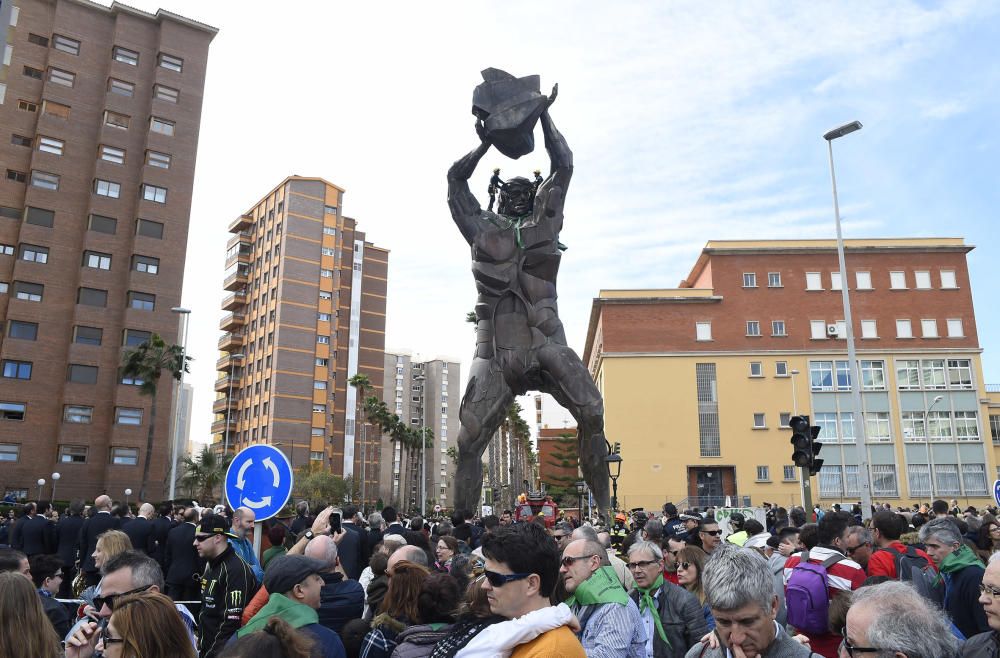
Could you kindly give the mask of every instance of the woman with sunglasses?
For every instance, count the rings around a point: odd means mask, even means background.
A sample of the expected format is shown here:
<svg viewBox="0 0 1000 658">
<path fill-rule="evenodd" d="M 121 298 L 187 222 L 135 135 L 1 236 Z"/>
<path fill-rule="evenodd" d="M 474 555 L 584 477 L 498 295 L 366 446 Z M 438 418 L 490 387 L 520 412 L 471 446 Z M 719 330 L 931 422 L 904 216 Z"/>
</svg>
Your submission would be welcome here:
<svg viewBox="0 0 1000 658">
<path fill-rule="evenodd" d="M 188 630 L 177 611 L 173 601 L 159 592 L 141 592 L 121 596 L 116 600 L 113 613 L 108 623 L 99 636 L 96 648 L 107 658 L 197 658 L 189 637 Z"/>
<path fill-rule="evenodd" d="M 58 658 L 63 655 L 59 639 L 42 607 L 41 600 L 30 579 L 18 572 L 9 571 L 0 573 L 0 626 L 3 630 L 0 634 L 0 658 L 12 658 L 26 656 L 33 658 Z"/>
<path fill-rule="evenodd" d="M 677 552 L 677 570 L 678 584 L 686 589 L 694 595 L 702 606 L 705 619 L 709 632 L 715 628 L 715 622 L 707 603 L 702 581 L 702 574 L 707 555 L 703 550 L 695 546 L 688 546 Z"/>
</svg>

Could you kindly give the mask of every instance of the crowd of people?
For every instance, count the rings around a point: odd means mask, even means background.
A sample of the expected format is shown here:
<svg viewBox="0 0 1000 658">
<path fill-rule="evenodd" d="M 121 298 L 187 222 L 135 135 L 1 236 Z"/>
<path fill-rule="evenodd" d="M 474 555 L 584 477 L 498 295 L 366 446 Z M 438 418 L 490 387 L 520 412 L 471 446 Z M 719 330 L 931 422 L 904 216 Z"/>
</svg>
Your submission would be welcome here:
<svg viewBox="0 0 1000 658">
<path fill-rule="evenodd" d="M 859 507 L 805 510 L 770 507 L 758 518 L 727 510 L 679 510 L 668 502 L 659 513 L 618 514 L 610 525 L 567 517 L 547 528 L 543 518 L 515 523 L 509 511 L 480 518 L 462 510 L 445 519 L 403 518 L 390 506 L 365 518 L 355 506 L 327 507 L 314 516 L 303 501 L 292 519 L 268 521 L 262 528 L 271 546 L 258 555 L 252 539 L 253 510 L 143 503 L 135 513 L 100 495 L 89 508 L 78 502 L 54 519 L 46 502 L 25 504 L 20 517 L 5 519 L 0 532 L 0 657 L 62 658 L 342 658 L 495 657 L 700 658 L 893 656 L 899 658 L 998 657 L 1000 650 L 1000 525 L 995 510 L 960 509 L 953 500 L 902 510 L 879 504 L 864 521 Z"/>
</svg>

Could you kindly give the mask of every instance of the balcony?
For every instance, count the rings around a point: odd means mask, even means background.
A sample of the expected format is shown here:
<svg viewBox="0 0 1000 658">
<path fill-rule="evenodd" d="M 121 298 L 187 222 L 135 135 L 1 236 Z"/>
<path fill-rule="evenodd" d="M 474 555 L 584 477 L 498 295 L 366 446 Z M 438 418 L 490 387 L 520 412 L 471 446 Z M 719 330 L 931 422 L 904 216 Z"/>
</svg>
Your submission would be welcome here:
<svg viewBox="0 0 1000 658">
<path fill-rule="evenodd" d="M 227 296 L 222 303 L 222 310 L 230 311 L 234 311 L 243 307 L 248 303 L 248 296 L 246 292 L 241 290 Z"/>
<path fill-rule="evenodd" d="M 224 316 L 220 322 L 219 329 L 223 331 L 234 331 L 246 325 L 246 315 L 243 313 L 238 313 L 234 312 Z"/>
<path fill-rule="evenodd" d="M 211 426 L 211 434 L 223 434 L 226 429 L 227 422 L 225 418 L 214 421 Z M 236 429 L 236 420 L 232 417 L 229 427 L 230 434 L 234 433 Z"/>
<path fill-rule="evenodd" d="M 253 235 L 252 231 L 242 231 L 229 239 L 227 243 L 227 251 L 238 245 L 240 245 L 248 248 L 253 246 Z"/>
<path fill-rule="evenodd" d="M 217 392 L 227 392 L 231 386 L 236 387 L 240 387 L 241 374 L 238 373 L 234 375 L 227 375 L 217 379 L 214 386 L 214 390 Z"/>
<path fill-rule="evenodd" d="M 235 291 L 245 287 L 249 282 L 248 270 L 242 268 L 227 276 L 224 282 L 224 289 L 230 291 Z"/>
<path fill-rule="evenodd" d="M 235 368 L 239 368 L 242 363 L 243 359 L 239 358 L 235 358 L 230 353 L 218 359 L 216 363 L 216 370 L 219 371 L 229 373 Z"/>
<path fill-rule="evenodd" d="M 249 265 L 252 259 L 253 252 L 251 247 L 242 245 L 236 249 L 231 250 L 227 252 L 226 265 L 227 268 L 231 267 L 237 264 Z"/>
<path fill-rule="evenodd" d="M 242 349 L 246 340 L 243 335 L 231 333 L 227 333 L 222 336 L 218 342 L 218 349 L 223 351 L 234 352 Z"/>
<path fill-rule="evenodd" d="M 238 401 L 227 397 L 216 398 L 213 404 L 212 409 L 213 413 L 220 414 L 224 414 L 228 411 L 237 412 Z"/>
<path fill-rule="evenodd" d="M 253 217 L 249 214 L 243 214 L 235 220 L 229 225 L 228 230 L 231 233 L 236 233 L 244 231 L 253 225 Z"/>
</svg>

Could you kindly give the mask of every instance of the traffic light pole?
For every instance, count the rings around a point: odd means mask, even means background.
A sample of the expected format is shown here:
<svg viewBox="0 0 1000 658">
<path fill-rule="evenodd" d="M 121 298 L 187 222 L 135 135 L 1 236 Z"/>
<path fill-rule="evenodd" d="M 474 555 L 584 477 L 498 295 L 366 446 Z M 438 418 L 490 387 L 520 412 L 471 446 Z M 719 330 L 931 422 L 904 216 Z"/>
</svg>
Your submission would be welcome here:
<svg viewBox="0 0 1000 658">
<path fill-rule="evenodd" d="M 802 494 L 803 506 L 806 512 L 808 519 L 812 512 L 813 507 L 812 503 L 811 484 L 811 477 L 808 467 L 800 467 L 800 478 L 802 490 Z"/>
</svg>

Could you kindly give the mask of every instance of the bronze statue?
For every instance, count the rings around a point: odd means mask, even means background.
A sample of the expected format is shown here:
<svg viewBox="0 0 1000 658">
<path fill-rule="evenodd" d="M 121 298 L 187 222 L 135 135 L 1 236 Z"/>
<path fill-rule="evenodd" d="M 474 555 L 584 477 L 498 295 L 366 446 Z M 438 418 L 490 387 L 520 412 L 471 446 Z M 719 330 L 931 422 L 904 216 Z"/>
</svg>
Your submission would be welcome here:
<svg viewBox="0 0 1000 658">
<path fill-rule="evenodd" d="M 577 420 L 581 469 L 601 510 L 608 511 L 609 494 L 602 398 L 584 364 L 568 345 L 557 311 L 556 279 L 563 247 L 559 242 L 565 196 L 573 170 L 572 153 L 551 119 L 549 108 L 557 96 L 558 84 L 548 98 L 540 93 L 538 76 L 516 78 L 494 68 L 483 71 L 484 83 L 475 89 L 473 110 L 481 144 L 454 164 L 448 171 L 448 201 L 452 217 L 472 251 L 472 268 L 477 290 L 477 342 L 467 387 L 461 405 L 454 501 L 456 509 L 474 509 L 478 506 L 483 480 L 481 457 L 515 396 L 534 390 L 550 393 Z M 478 163 L 491 145 L 515 160 L 534 149 L 532 131 L 537 120 L 541 123 L 545 146 L 550 158 L 550 176 L 540 183 L 516 176 L 500 186 L 500 201 L 496 213 L 483 209 L 467 185 Z"/>
</svg>

